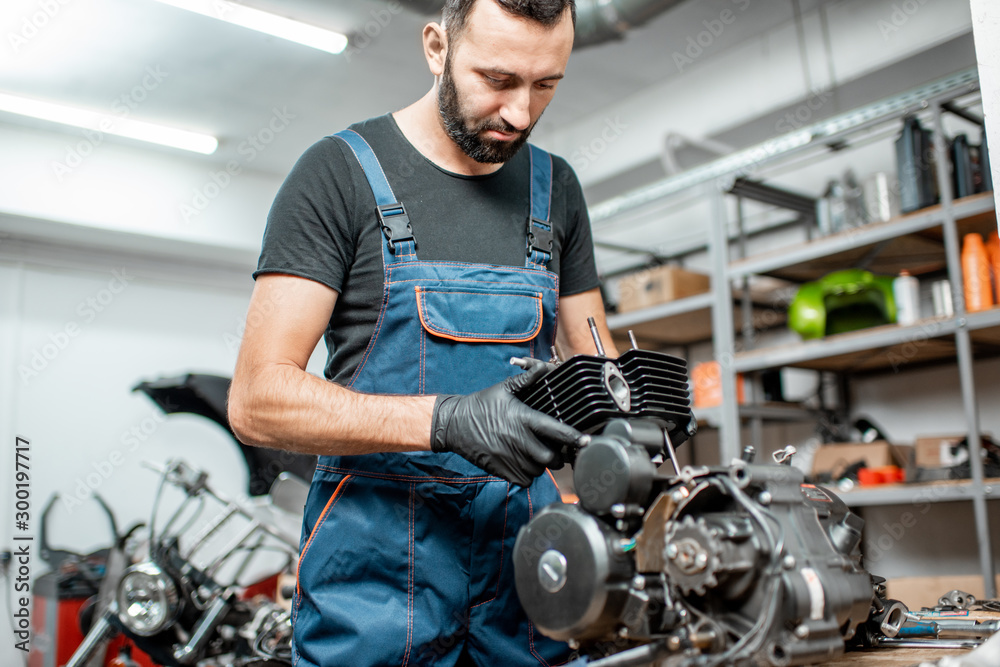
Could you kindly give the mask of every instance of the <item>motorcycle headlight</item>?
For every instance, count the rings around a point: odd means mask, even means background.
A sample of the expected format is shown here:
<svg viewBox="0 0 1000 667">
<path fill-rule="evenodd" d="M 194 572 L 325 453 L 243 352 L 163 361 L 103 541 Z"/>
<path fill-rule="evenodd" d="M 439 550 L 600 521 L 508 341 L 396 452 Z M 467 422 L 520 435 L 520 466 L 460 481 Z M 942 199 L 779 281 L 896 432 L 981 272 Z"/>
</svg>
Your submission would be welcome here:
<svg viewBox="0 0 1000 667">
<path fill-rule="evenodd" d="M 176 586 L 172 579 L 155 564 L 151 562 L 145 562 L 131 567 L 125 572 L 119 584 L 117 594 L 118 618 L 127 629 L 141 636 L 151 636 L 169 627 L 176 618 L 179 597 Z"/>
</svg>

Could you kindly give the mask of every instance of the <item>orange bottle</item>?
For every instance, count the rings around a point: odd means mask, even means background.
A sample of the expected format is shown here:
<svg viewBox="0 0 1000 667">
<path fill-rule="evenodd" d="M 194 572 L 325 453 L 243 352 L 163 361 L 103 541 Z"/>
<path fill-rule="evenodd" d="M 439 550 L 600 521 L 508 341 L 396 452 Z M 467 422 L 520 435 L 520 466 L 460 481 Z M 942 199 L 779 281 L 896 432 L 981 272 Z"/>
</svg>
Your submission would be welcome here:
<svg viewBox="0 0 1000 667">
<path fill-rule="evenodd" d="M 994 303 L 994 296 L 990 276 L 990 263 L 985 244 L 981 235 L 977 233 L 965 234 L 961 259 L 963 276 L 965 303 L 967 312 L 976 312 L 991 308 Z"/>
<path fill-rule="evenodd" d="M 1000 236 L 997 231 L 993 231 L 989 236 L 987 242 L 987 249 L 990 265 L 992 269 L 994 292 L 994 304 L 1000 304 Z"/>
</svg>

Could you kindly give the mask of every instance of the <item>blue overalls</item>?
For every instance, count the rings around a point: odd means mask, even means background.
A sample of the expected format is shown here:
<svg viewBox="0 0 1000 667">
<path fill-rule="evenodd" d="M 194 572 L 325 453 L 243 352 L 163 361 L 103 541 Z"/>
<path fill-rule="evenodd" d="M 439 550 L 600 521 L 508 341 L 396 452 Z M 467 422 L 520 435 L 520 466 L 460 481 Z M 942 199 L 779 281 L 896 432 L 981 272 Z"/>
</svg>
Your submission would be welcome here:
<svg viewBox="0 0 1000 667">
<path fill-rule="evenodd" d="M 543 637 L 526 618 L 516 596 L 511 555 L 517 532 L 539 509 L 560 499 L 550 475 L 541 475 L 527 490 L 492 476 L 454 453 L 418 452 L 319 457 L 305 510 L 297 592 L 293 604 L 294 664 L 300 667 L 478 664 L 510 667 L 560 664 L 570 652 L 565 644 Z M 384 294 L 374 334 L 348 386 L 361 392 L 383 394 L 466 394 L 490 386 L 519 371 L 508 363 L 512 356 L 546 357 L 553 342 L 558 299 L 558 277 L 546 268 L 551 252 L 549 216 L 552 168 L 550 155 L 531 145 L 531 204 L 526 229 L 526 262 L 523 268 L 444 261 L 420 261 L 405 211 L 395 197 L 374 153 L 362 137 L 350 130 L 336 134 L 354 151 L 374 193 L 383 234 Z"/>
</svg>

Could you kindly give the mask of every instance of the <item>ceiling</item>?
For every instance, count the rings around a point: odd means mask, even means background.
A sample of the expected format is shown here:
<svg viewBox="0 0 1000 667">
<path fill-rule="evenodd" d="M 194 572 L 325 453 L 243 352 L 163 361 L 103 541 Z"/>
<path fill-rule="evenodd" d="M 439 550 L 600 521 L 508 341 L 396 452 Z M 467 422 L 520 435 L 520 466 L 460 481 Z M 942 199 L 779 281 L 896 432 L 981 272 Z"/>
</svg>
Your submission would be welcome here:
<svg viewBox="0 0 1000 667">
<path fill-rule="evenodd" d="M 267 150 L 260 151 L 250 169 L 282 177 L 305 148 L 319 138 L 360 119 L 398 109 L 425 93 L 432 82 L 420 52 L 420 31 L 430 17 L 405 8 L 408 3 L 365 0 L 247 0 L 246 4 L 353 35 L 351 47 L 342 55 L 332 55 L 148 0 L 50 0 L 50 16 L 43 15 L 39 0 L 4 0 L 0 9 L 0 33 L 8 37 L 0 48 L 0 91 L 121 114 L 126 107 L 131 118 L 212 134 L 221 140 L 216 155 L 196 158 L 213 165 L 237 159 L 240 143 L 264 128 L 277 110 L 292 118 L 288 126 Z M 572 56 L 567 77 L 536 131 L 541 137 L 551 128 L 562 127 L 678 73 L 671 55 L 707 22 L 734 6 L 734 0 L 688 0 L 628 34 L 625 40 L 579 50 Z M 717 49 L 727 48 L 793 18 L 793 1 L 749 4 L 744 16 L 718 39 Z M 78 132 L 0 112 L 0 123 L 25 124 L 57 131 Z M 799 0 L 800 11 L 809 11 L 821 0 Z M 149 148 L 176 155 L 172 149 Z"/>
</svg>

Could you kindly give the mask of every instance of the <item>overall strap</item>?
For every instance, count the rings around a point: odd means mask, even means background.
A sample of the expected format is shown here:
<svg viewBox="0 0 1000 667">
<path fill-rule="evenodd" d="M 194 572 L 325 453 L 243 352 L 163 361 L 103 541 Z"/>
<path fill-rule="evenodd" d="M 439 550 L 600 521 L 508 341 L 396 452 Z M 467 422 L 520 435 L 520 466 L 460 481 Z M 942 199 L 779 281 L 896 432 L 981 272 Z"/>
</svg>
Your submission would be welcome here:
<svg viewBox="0 0 1000 667">
<path fill-rule="evenodd" d="M 552 183 L 552 160 L 549 154 L 533 145 L 529 144 L 530 153 L 531 173 L 530 213 L 527 222 L 526 234 L 527 238 L 527 252 L 526 267 L 545 270 L 552 255 L 553 237 L 550 214 Z"/>
<path fill-rule="evenodd" d="M 376 201 L 376 213 L 385 241 L 384 246 L 389 252 L 384 254 L 388 260 L 391 256 L 392 261 L 415 260 L 417 245 L 413 235 L 408 216 L 402 203 L 398 202 L 374 152 L 364 138 L 353 130 L 344 130 L 333 135 L 345 141 L 358 159 Z"/>
</svg>

